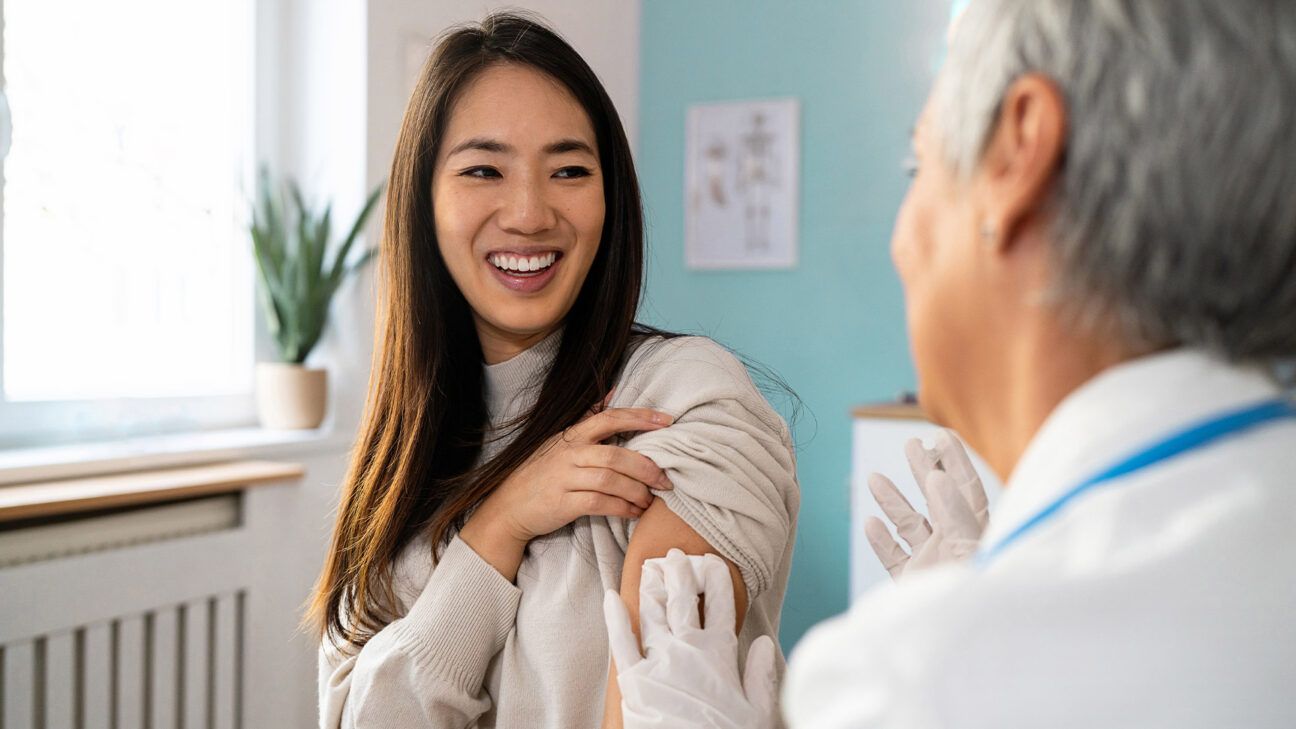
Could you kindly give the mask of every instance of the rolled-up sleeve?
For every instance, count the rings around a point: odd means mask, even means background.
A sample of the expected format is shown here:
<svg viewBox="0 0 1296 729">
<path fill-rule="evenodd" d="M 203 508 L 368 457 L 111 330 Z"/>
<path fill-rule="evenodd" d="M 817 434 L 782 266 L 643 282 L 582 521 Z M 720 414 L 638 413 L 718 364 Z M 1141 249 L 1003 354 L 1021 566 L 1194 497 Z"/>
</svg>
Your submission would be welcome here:
<svg viewBox="0 0 1296 729">
<path fill-rule="evenodd" d="M 728 351 L 706 338 L 688 337 L 648 343 L 631 361 L 611 405 L 649 407 L 668 412 L 677 419 L 668 429 L 636 435 L 624 445 L 651 458 L 671 478 L 674 490 L 653 492 L 677 515 L 738 567 L 752 599 L 771 587 L 791 542 L 799 500 L 795 471 L 795 457 L 788 428 L 753 383 L 744 365 Z"/>
</svg>

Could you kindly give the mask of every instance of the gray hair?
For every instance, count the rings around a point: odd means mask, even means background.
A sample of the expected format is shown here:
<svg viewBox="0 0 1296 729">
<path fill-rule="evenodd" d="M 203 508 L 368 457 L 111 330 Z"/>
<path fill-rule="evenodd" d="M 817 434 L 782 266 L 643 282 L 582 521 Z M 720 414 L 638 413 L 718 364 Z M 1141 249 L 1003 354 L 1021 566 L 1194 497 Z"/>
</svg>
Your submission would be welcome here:
<svg viewBox="0 0 1296 729">
<path fill-rule="evenodd" d="M 1239 361 L 1266 361 L 1296 355 L 1296 3 L 1291 0 L 973 0 L 961 19 L 934 91 L 932 119 L 946 162 L 966 178 L 976 167 L 992 132 L 1005 91 L 1021 75 L 1039 72 L 1056 83 L 1067 101 L 1069 120 L 1067 147 L 1050 204 L 1056 281 L 1052 294 L 1085 322 L 1108 322 L 1127 343 L 1142 347 L 1199 346 Z"/>
</svg>

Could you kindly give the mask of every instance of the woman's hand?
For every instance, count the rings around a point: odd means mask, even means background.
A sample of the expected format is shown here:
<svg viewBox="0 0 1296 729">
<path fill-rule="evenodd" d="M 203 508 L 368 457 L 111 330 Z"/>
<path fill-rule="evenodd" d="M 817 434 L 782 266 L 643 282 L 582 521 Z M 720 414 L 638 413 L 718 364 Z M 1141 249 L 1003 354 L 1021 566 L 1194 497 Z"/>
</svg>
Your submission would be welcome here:
<svg viewBox="0 0 1296 729">
<path fill-rule="evenodd" d="M 673 424 L 672 415 L 643 408 L 616 408 L 596 413 L 551 439 L 486 498 L 466 523 L 459 537 L 510 580 L 514 579 L 528 541 L 552 532 L 583 516 L 593 515 L 638 518 L 652 503 L 651 489 L 666 490 L 673 488 L 662 470 L 649 458 L 625 448 L 601 443 L 620 433 L 655 431 Z"/>
</svg>

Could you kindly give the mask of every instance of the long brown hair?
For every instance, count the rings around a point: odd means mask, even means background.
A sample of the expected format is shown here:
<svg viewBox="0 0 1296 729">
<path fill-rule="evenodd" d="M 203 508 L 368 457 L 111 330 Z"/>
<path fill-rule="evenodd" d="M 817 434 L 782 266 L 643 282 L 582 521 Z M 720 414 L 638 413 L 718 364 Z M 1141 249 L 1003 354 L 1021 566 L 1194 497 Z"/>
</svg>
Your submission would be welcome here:
<svg viewBox="0 0 1296 729">
<path fill-rule="evenodd" d="M 400 550 L 416 536 L 427 535 L 434 548 L 445 543 L 463 526 L 467 513 L 551 437 L 576 423 L 612 389 L 634 336 L 657 332 L 634 323 L 642 286 L 644 237 L 640 193 L 628 143 L 614 106 L 596 75 L 570 45 L 535 18 L 511 12 L 490 15 L 482 23 L 454 29 L 442 37 L 423 69 L 403 119 L 391 169 L 381 252 L 382 292 L 367 413 L 342 490 L 331 548 L 306 615 L 322 637 L 358 648 L 397 616 L 391 582 L 393 563 Z M 603 174 L 606 211 L 600 247 L 571 311 L 565 318 L 561 345 L 532 410 L 509 427 L 516 436 L 494 459 L 477 464 L 487 429 L 481 348 L 469 306 L 449 274 L 436 242 L 431 183 L 439 146 L 457 96 L 486 68 L 507 63 L 525 64 L 563 83 L 583 107 L 594 127 Z"/>
</svg>

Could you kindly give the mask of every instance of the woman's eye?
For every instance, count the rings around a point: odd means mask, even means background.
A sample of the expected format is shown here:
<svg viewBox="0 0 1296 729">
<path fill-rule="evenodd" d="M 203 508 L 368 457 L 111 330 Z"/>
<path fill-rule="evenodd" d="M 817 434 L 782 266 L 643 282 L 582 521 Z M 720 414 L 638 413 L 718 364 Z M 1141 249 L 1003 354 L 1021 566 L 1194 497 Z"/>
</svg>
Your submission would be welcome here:
<svg viewBox="0 0 1296 729">
<path fill-rule="evenodd" d="M 905 158 L 902 164 L 902 168 L 907 176 L 911 178 L 916 177 L 919 170 L 919 166 L 917 158 L 913 156 Z"/>
<path fill-rule="evenodd" d="M 498 170 L 492 167 L 482 166 L 468 168 L 462 171 L 459 175 L 467 177 L 473 177 L 485 179 L 494 179 L 502 177 Z"/>
<path fill-rule="evenodd" d="M 576 166 L 560 168 L 553 176 L 563 179 L 573 179 L 587 177 L 591 175 L 592 171 L 588 168 Z"/>
</svg>

